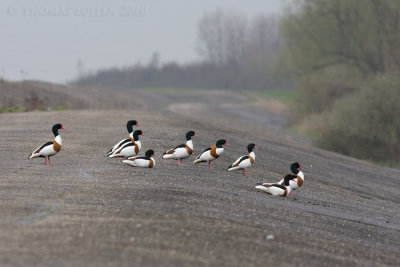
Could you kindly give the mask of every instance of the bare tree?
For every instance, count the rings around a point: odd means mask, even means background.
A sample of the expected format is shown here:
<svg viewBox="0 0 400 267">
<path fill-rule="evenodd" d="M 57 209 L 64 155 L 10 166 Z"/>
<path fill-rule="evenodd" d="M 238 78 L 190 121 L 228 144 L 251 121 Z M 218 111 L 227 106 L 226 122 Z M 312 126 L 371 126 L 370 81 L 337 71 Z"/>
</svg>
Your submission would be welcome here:
<svg viewBox="0 0 400 267">
<path fill-rule="evenodd" d="M 218 64 L 230 62 L 236 62 L 242 55 L 245 49 L 247 25 L 247 20 L 244 15 L 231 11 L 225 11 L 220 8 L 215 11 L 204 15 L 198 23 L 198 40 L 199 44 L 198 49 L 199 53 L 208 61 Z"/>
</svg>

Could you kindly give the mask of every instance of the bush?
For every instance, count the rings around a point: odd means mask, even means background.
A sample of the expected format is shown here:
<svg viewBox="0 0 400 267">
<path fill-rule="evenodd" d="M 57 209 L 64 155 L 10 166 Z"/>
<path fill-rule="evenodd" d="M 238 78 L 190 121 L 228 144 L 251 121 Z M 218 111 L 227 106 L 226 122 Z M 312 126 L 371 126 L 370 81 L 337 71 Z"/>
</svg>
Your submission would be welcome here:
<svg viewBox="0 0 400 267">
<path fill-rule="evenodd" d="M 400 153 L 400 109 L 396 101 L 400 96 L 398 72 L 400 68 L 400 19 L 400 1 L 384 0 L 367 0 L 363 1 L 353 0 L 300 0 L 293 13 L 289 13 L 282 21 L 281 28 L 284 44 L 280 52 L 280 65 L 293 77 L 298 98 L 294 107 L 293 116 L 300 129 L 310 131 L 310 137 L 321 147 L 356 157 L 378 161 L 399 161 Z"/>
<path fill-rule="evenodd" d="M 386 74 L 377 76 L 365 82 L 362 89 L 351 95 L 336 101 L 332 109 L 314 117 L 315 127 L 315 140 L 318 145 L 324 148 L 360 158 L 378 161 L 400 161 L 400 110 L 398 100 L 400 97 L 400 80 L 396 75 Z"/>
<path fill-rule="evenodd" d="M 297 105 L 293 106 L 294 115 L 295 119 L 304 119 L 304 117 L 314 114 L 323 112 L 332 108 L 336 100 L 340 99 L 345 96 L 354 93 L 360 87 L 361 77 L 358 71 L 352 68 L 341 66 L 332 67 L 319 71 L 316 73 L 305 75 L 298 79 L 296 85 L 296 94 L 295 101 Z"/>
</svg>

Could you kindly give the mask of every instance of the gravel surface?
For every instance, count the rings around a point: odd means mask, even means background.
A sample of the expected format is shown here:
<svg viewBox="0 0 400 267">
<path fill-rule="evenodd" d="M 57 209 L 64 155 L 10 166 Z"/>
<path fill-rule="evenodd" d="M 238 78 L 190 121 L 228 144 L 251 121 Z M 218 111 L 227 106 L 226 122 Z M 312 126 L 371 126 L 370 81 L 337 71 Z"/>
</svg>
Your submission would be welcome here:
<svg viewBox="0 0 400 267">
<path fill-rule="evenodd" d="M 333 153 L 313 148 L 308 141 L 285 132 L 280 128 L 284 123 L 284 115 L 275 117 L 258 109 L 241 97 L 222 92 L 161 94 L 160 93 L 126 93 L 125 101 L 132 99 L 140 104 L 119 110 L 71 110 L 65 111 L 0 114 L 0 266 L 398 266 L 400 262 L 400 221 L 399 170 L 381 167 Z M 144 132 L 142 154 L 148 149 L 156 150 L 156 166 L 152 169 L 138 169 L 122 164 L 119 159 L 110 159 L 104 155 L 112 145 L 127 135 L 125 125 L 128 119 L 138 119 Z M 255 183 L 263 181 L 277 181 L 289 172 L 289 164 L 297 160 L 303 165 L 305 176 L 304 186 L 294 192 L 295 199 L 275 197 L 254 190 Z M 43 159 L 27 160 L 28 156 L 36 147 L 52 138 L 51 127 L 56 122 L 63 123 L 67 131 L 62 131 L 63 147 L 60 153 L 52 158 L 53 166 L 45 166 Z M 183 142 L 187 130 L 195 130 L 199 137 L 193 138 L 194 154 L 183 162 L 186 167 L 179 167 L 174 160 L 161 160 L 161 153 Z M 230 145 L 222 156 L 213 163 L 215 169 L 209 169 L 206 164 L 192 165 L 193 160 L 201 151 L 223 137 Z M 257 143 L 256 165 L 248 170 L 249 176 L 245 177 L 239 172 L 229 172 L 225 169 L 239 156 L 246 152 L 246 145 L 251 142 Z"/>
</svg>

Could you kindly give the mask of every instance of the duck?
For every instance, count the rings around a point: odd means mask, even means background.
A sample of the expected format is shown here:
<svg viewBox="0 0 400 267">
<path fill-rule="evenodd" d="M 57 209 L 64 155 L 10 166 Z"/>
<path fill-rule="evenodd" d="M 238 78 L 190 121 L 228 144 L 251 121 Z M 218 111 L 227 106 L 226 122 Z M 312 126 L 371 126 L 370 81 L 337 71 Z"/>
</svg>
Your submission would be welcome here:
<svg viewBox="0 0 400 267">
<path fill-rule="evenodd" d="M 136 130 L 133 134 L 133 140 L 124 144 L 110 155 L 109 156 L 110 158 L 123 157 L 126 159 L 130 157 L 134 156 L 138 154 L 142 146 L 141 142 L 139 139 L 139 135 L 144 136 L 144 133 L 140 130 Z"/>
<path fill-rule="evenodd" d="M 250 154 L 239 157 L 234 163 L 233 163 L 228 167 L 228 171 L 243 170 L 243 175 L 247 176 L 246 168 L 247 168 L 254 165 L 255 159 L 255 152 L 253 151 L 254 149 L 256 150 L 259 148 L 253 143 L 252 143 L 247 146 L 248 153 Z"/>
<path fill-rule="evenodd" d="M 290 187 L 289 182 L 291 180 L 291 176 L 290 175 L 286 175 L 288 176 L 285 176 L 283 180 L 284 180 L 283 184 L 259 184 L 255 187 L 256 189 L 267 193 L 276 196 L 280 196 L 285 197 L 292 192 L 292 188 Z"/>
<path fill-rule="evenodd" d="M 62 144 L 62 139 L 58 132 L 59 129 L 65 130 L 65 129 L 62 124 L 54 124 L 52 128 L 52 131 L 55 137 L 55 139 L 44 144 L 38 148 L 36 149 L 30 154 L 29 159 L 32 159 L 40 157 L 45 158 L 45 165 L 53 166 L 52 165 L 50 161 L 50 157 L 55 155 L 61 150 Z"/>
<path fill-rule="evenodd" d="M 119 148 L 124 144 L 128 142 L 133 141 L 133 126 L 140 126 L 140 124 L 135 120 L 129 120 L 127 123 L 127 130 L 129 134 L 128 138 L 123 139 L 116 144 L 107 152 L 107 156 L 110 156 L 113 152 Z"/>
<path fill-rule="evenodd" d="M 133 167 L 152 168 L 155 166 L 155 161 L 153 157 L 155 154 L 153 150 L 147 150 L 145 154 L 145 156 L 139 157 L 130 157 L 126 160 L 123 160 L 123 163 Z"/>
<path fill-rule="evenodd" d="M 176 159 L 179 166 L 185 166 L 182 164 L 182 160 L 188 157 L 192 154 L 193 150 L 193 143 L 191 139 L 193 136 L 197 136 L 197 134 L 193 131 L 188 131 L 186 134 L 186 144 L 182 144 L 178 146 L 173 149 L 169 150 L 163 154 L 163 159 Z"/>
<path fill-rule="evenodd" d="M 195 160 L 193 163 L 194 164 L 200 163 L 203 162 L 208 162 L 208 166 L 209 168 L 213 168 L 213 167 L 210 162 L 216 160 L 219 156 L 223 154 L 224 150 L 223 145 L 228 146 L 230 146 L 229 145 L 225 139 L 221 139 L 217 141 L 215 146 L 212 146 L 203 151 Z"/>
<path fill-rule="evenodd" d="M 289 177 L 291 178 L 289 184 L 292 190 L 290 193 L 290 198 L 293 198 L 293 191 L 299 188 L 303 185 L 304 181 L 304 173 L 300 170 L 304 170 L 303 169 L 300 163 L 296 162 L 295 162 L 291 164 L 290 169 L 293 174 L 287 174 L 285 177 L 285 178 L 278 182 L 278 184 L 283 184 L 286 177 Z M 264 183 L 261 185 L 267 185 L 272 183 Z"/>
</svg>

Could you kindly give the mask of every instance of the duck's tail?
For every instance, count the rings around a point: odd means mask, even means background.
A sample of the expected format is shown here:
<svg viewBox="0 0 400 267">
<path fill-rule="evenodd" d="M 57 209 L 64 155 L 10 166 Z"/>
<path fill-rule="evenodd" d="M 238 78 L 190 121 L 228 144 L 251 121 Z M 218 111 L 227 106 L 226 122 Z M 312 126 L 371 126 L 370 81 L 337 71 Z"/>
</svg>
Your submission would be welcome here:
<svg viewBox="0 0 400 267">
<path fill-rule="evenodd" d="M 202 162 L 206 162 L 198 158 L 193 162 L 193 164 L 197 164 Z"/>
<path fill-rule="evenodd" d="M 163 155 L 163 159 L 170 159 L 174 156 L 172 154 L 164 153 Z"/>
</svg>

